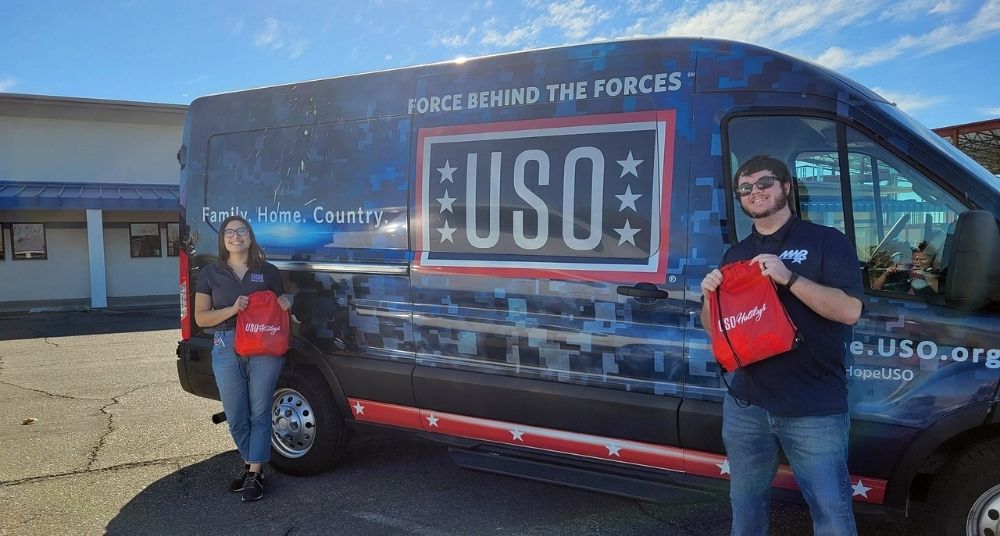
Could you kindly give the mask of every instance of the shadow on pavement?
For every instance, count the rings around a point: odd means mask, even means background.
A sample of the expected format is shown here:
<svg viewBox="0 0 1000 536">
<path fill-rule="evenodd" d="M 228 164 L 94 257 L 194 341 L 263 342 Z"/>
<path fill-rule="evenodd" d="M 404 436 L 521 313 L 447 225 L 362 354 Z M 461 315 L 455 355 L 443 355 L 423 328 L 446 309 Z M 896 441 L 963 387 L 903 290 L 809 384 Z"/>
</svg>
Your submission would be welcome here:
<svg viewBox="0 0 1000 536">
<path fill-rule="evenodd" d="M 83 335 L 150 331 L 172 329 L 178 329 L 179 337 L 179 316 L 178 307 L 158 305 L 147 308 L 138 308 L 30 313 L 7 313 L 0 315 L 0 340 L 10 340 Z"/>
</svg>

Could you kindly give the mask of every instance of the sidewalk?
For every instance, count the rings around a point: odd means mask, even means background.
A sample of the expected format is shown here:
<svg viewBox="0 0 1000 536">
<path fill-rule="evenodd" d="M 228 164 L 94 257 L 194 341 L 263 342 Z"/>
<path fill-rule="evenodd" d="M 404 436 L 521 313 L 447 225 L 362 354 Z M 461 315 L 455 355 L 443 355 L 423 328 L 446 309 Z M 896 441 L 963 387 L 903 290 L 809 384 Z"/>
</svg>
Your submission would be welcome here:
<svg viewBox="0 0 1000 536">
<path fill-rule="evenodd" d="M 36 313 L 47 312 L 80 311 L 87 311 L 92 310 L 89 297 L 79 299 L 22 301 L 0 301 L 0 314 Z M 137 296 L 127 297 L 108 297 L 108 307 L 94 310 L 125 310 L 139 308 L 144 309 L 174 307 L 179 307 L 179 294 L 170 294 L 166 295 Z"/>
</svg>

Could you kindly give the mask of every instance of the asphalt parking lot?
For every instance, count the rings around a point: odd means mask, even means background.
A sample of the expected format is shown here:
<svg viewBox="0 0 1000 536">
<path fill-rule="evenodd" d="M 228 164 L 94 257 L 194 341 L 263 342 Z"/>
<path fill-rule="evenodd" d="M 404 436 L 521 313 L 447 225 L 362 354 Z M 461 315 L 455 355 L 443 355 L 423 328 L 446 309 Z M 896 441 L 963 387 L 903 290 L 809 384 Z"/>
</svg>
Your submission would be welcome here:
<svg viewBox="0 0 1000 536">
<path fill-rule="evenodd" d="M 462 469 L 452 463 L 444 446 L 419 438 L 395 434 L 356 434 L 339 469 L 307 479 L 267 472 L 265 499 L 248 505 L 224 489 L 239 462 L 224 426 L 212 425 L 208 416 L 221 409 L 219 403 L 185 394 L 177 383 L 174 352 L 177 338 L 176 307 L 145 310 L 0 315 L 0 534 L 333 534 L 356 535 L 406 534 L 429 535 L 502 534 L 577 535 L 727 535 L 730 514 L 724 496 L 714 500 L 682 496 L 673 504 L 655 504 Z M 806 508 L 796 504 L 776 504 L 772 512 L 773 535 L 800 535 L 812 532 Z M 860 534 L 924 535 L 922 522 L 901 525 L 878 518 L 860 517 Z"/>
</svg>

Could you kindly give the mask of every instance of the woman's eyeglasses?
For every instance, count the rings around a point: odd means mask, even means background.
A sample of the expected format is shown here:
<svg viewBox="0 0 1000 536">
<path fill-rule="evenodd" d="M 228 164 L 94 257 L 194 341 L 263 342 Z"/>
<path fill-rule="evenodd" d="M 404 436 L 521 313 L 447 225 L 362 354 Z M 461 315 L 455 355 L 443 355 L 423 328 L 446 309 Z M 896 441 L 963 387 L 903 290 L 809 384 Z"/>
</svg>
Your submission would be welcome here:
<svg viewBox="0 0 1000 536">
<path fill-rule="evenodd" d="M 779 180 L 777 177 L 771 176 L 765 176 L 752 183 L 744 183 L 739 185 L 736 189 L 736 193 L 741 197 L 747 196 L 752 193 L 754 184 L 761 191 L 765 190 L 773 186 L 775 182 Z"/>
<path fill-rule="evenodd" d="M 248 227 L 241 227 L 234 229 L 226 229 L 224 232 L 224 237 L 229 238 L 236 236 L 244 237 L 248 235 L 249 231 Z"/>
</svg>

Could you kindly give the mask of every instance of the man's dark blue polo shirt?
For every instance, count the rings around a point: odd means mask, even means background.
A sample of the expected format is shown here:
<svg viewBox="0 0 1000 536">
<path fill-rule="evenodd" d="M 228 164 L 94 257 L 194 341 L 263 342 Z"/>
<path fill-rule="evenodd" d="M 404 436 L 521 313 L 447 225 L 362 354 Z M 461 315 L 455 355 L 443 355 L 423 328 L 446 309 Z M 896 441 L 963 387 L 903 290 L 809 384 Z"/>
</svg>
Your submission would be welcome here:
<svg viewBox="0 0 1000 536">
<path fill-rule="evenodd" d="M 260 269 L 248 269 L 241 281 L 237 278 L 233 271 L 227 266 L 221 266 L 214 262 L 204 266 L 200 271 L 197 278 L 196 292 L 203 293 L 212 297 L 212 309 L 222 309 L 232 306 L 238 297 L 262 290 L 271 290 L 280 297 L 284 292 L 283 282 L 279 270 L 270 263 L 264 262 Z M 235 325 L 235 316 L 214 327 L 218 329 L 232 329 Z"/>
<path fill-rule="evenodd" d="M 733 375 L 732 391 L 739 398 L 779 416 L 813 416 L 843 413 L 847 411 L 846 355 L 852 332 L 851 326 L 825 319 L 813 311 L 784 287 L 778 286 L 778 296 L 803 339 L 799 346 L 785 353 L 737 370 Z M 729 249 L 723 257 L 723 264 L 750 259 L 759 254 L 776 254 L 790 270 L 818 284 L 839 289 L 863 302 L 863 292 L 859 260 L 854 247 L 844 234 L 833 228 L 799 220 L 794 216 L 772 235 L 760 235 L 755 228 L 750 236 Z"/>
</svg>

